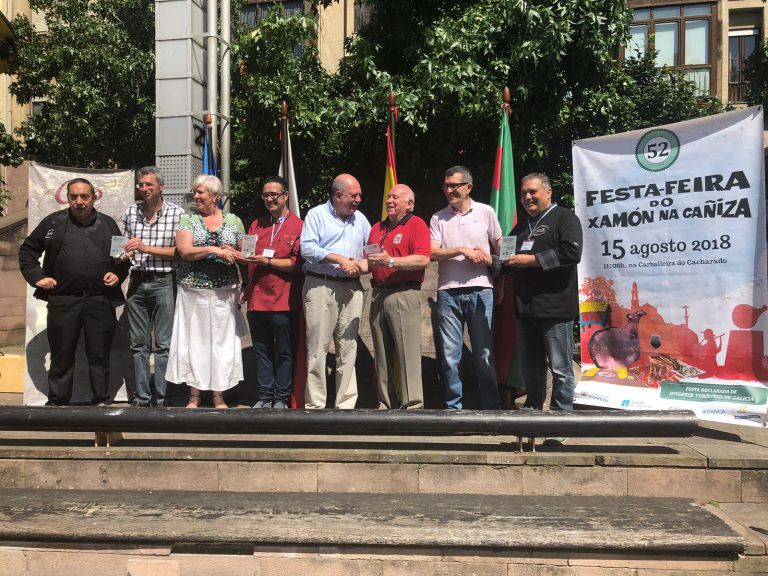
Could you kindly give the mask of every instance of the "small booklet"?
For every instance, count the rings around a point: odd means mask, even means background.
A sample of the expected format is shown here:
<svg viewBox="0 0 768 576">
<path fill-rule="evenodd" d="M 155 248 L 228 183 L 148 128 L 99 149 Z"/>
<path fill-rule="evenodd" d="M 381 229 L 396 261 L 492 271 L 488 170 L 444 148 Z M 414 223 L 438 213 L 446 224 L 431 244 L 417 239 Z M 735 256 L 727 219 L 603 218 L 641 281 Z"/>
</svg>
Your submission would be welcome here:
<svg viewBox="0 0 768 576">
<path fill-rule="evenodd" d="M 125 254 L 125 245 L 128 239 L 124 236 L 112 236 L 111 241 L 110 256 L 116 258 L 122 258 Z"/>
<path fill-rule="evenodd" d="M 363 253 L 366 258 L 371 255 L 380 253 L 383 251 L 379 243 L 375 243 L 373 244 L 368 244 L 363 247 Z"/>
<path fill-rule="evenodd" d="M 503 236 L 501 240 L 500 257 L 501 260 L 506 260 L 516 254 L 516 236 Z"/>
<path fill-rule="evenodd" d="M 253 256 L 255 252 L 256 244 L 258 240 L 258 235 L 245 235 L 242 240 L 241 251 L 242 255 L 246 258 Z"/>
</svg>

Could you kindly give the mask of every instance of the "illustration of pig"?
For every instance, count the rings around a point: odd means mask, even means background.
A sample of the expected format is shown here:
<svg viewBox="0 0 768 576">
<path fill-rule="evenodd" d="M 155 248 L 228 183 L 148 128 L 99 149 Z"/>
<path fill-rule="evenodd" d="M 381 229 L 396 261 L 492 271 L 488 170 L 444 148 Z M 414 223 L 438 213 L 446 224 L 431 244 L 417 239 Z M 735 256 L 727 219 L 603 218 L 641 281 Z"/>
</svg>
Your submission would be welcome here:
<svg viewBox="0 0 768 576">
<path fill-rule="evenodd" d="M 620 378 L 626 378 L 627 369 L 640 358 L 639 333 L 639 321 L 647 313 L 641 310 L 627 314 L 628 321 L 626 325 L 620 328 L 616 327 L 605 328 L 594 333 L 588 343 L 588 350 L 594 364 L 599 368 L 615 369 Z"/>
</svg>

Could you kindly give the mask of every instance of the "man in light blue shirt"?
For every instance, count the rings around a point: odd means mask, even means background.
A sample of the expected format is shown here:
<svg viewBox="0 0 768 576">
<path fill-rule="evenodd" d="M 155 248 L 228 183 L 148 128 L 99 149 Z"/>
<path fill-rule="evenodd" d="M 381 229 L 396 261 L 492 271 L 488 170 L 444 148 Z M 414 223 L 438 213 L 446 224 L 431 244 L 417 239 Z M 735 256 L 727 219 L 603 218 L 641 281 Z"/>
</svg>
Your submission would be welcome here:
<svg viewBox="0 0 768 576">
<path fill-rule="evenodd" d="M 356 210 L 361 200 L 361 187 L 357 179 L 347 173 L 334 178 L 329 201 L 310 210 L 306 216 L 301 236 L 301 254 L 305 261 L 303 268 L 306 277 L 303 289 L 304 308 L 307 328 L 307 352 L 308 374 L 305 395 L 305 409 L 326 408 L 326 357 L 333 337 L 336 355 L 336 408 L 353 409 L 358 397 L 355 369 L 358 331 L 364 303 L 364 292 L 359 280 L 360 275 L 369 271 L 362 252 L 372 228 L 365 216 Z"/>
</svg>

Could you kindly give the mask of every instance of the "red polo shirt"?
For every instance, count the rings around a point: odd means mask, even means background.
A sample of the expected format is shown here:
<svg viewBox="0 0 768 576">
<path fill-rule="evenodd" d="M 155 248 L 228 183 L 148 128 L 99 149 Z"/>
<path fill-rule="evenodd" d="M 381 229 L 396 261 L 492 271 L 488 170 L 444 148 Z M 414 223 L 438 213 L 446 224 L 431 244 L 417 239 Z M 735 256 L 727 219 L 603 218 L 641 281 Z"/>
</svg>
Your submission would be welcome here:
<svg viewBox="0 0 768 576">
<path fill-rule="evenodd" d="M 303 225 L 303 221 L 289 211 L 282 224 L 273 220 L 269 213 L 252 222 L 247 234 L 258 236 L 255 254 L 262 255 L 264 250 L 270 248 L 275 250 L 273 259 L 291 259 L 295 267 L 292 274 L 253 264 L 249 265 L 249 282 L 253 287 L 248 302 L 248 311 L 264 311 L 268 312 L 298 310 L 301 306 L 301 296 L 302 278 L 300 267 L 296 265 L 300 250 L 300 237 Z"/>
<path fill-rule="evenodd" d="M 368 240 L 368 244 L 379 243 L 391 257 L 398 257 L 415 255 L 431 256 L 431 243 L 429 230 L 427 224 L 420 218 L 408 212 L 392 229 L 387 228 L 390 220 L 386 219 L 375 224 L 372 228 Z M 371 266 L 373 282 L 377 285 L 382 286 L 412 282 L 421 284 L 424 279 L 425 270 L 404 270 L 382 266 Z"/>
</svg>

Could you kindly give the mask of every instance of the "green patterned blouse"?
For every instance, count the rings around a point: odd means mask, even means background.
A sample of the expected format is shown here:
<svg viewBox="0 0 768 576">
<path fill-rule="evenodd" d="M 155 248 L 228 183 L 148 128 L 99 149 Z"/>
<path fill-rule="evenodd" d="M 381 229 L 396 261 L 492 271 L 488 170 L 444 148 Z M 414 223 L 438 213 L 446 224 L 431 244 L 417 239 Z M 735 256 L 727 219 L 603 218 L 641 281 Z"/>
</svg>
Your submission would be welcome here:
<svg viewBox="0 0 768 576">
<path fill-rule="evenodd" d="M 210 255 L 202 259 L 192 261 L 182 260 L 179 270 L 179 284 L 194 288 L 218 288 L 239 285 L 240 281 L 236 264 L 229 264 L 214 255 Z M 236 246 L 241 241 L 244 234 L 244 228 L 240 219 L 233 214 L 226 214 L 221 225 L 216 231 L 209 231 L 202 218 L 199 214 L 186 214 L 181 217 L 177 230 L 182 231 L 191 231 L 193 235 L 193 246 L 222 246 L 227 245 Z"/>
</svg>

